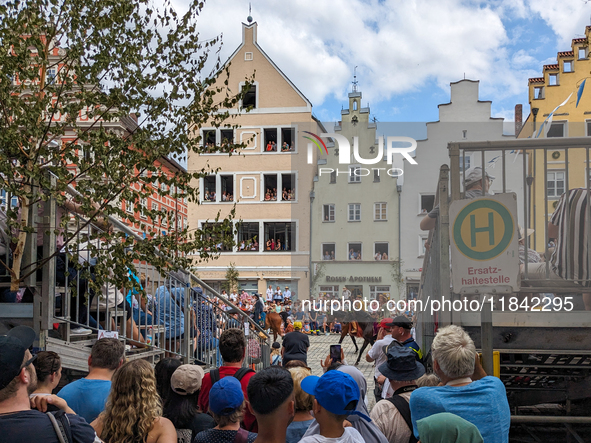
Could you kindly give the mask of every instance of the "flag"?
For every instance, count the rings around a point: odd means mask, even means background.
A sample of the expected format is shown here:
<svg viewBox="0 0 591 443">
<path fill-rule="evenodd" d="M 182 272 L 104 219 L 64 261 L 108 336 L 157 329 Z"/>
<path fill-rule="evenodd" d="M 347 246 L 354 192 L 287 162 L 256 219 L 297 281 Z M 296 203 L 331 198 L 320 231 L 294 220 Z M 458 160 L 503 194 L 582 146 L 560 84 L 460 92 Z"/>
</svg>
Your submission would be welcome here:
<svg viewBox="0 0 591 443">
<path fill-rule="evenodd" d="M 578 107 L 579 102 L 584 90 L 586 79 L 584 79 L 578 89 L 577 96 L 576 107 Z"/>
</svg>

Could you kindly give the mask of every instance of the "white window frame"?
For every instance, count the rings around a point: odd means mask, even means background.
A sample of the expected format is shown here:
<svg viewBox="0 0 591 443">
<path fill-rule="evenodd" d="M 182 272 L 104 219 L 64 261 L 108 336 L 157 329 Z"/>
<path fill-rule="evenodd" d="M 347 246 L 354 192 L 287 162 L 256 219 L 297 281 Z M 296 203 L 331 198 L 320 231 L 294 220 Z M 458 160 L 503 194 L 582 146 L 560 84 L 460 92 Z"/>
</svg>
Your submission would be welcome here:
<svg viewBox="0 0 591 443">
<path fill-rule="evenodd" d="M 50 85 L 54 84 L 57 76 L 57 71 L 55 68 L 51 68 L 46 70 L 46 84 L 50 84 Z"/>
<path fill-rule="evenodd" d="M 134 203 L 130 201 L 126 200 L 125 204 L 126 212 L 126 213 L 133 214 L 134 214 Z"/>
<path fill-rule="evenodd" d="M 557 73 L 549 73 L 548 76 L 548 85 L 551 86 L 558 86 L 560 85 L 559 80 L 559 74 Z"/>
<path fill-rule="evenodd" d="M 387 203 L 385 202 L 375 202 L 374 205 L 374 221 L 388 221 Z M 384 212 L 385 213 L 383 217 L 382 216 L 382 212 Z M 379 205 L 379 210 L 378 208 Z"/>
<path fill-rule="evenodd" d="M 419 234 L 418 253 L 418 257 L 424 257 L 424 256 L 426 252 L 425 244 L 428 240 L 428 235 L 422 234 L 420 236 Z"/>
<path fill-rule="evenodd" d="M 587 51 L 586 47 L 579 47 L 577 50 L 577 56 L 579 60 L 582 60 L 587 59 Z M 581 55 L 581 51 L 582 51 L 584 56 L 582 58 Z"/>
<path fill-rule="evenodd" d="M 145 211 L 147 208 L 147 199 L 145 198 L 140 198 L 140 218 L 146 220 L 147 218 Z"/>
<path fill-rule="evenodd" d="M 363 243 L 360 241 L 356 241 L 347 243 L 346 258 L 347 261 L 354 261 L 352 262 L 358 261 L 362 261 L 364 258 L 363 247 Z M 361 260 L 354 260 L 349 258 L 349 252 L 351 248 L 350 245 L 354 245 L 352 244 L 359 245 L 360 245 Z M 335 255 L 336 257 L 336 252 Z"/>
<path fill-rule="evenodd" d="M 390 253 L 389 246 L 389 242 L 383 241 L 376 241 L 378 242 L 374 242 L 373 253 L 373 258 L 375 261 L 376 249 L 376 245 L 379 244 L 386 244 L 388 249 L 387 252 L 388 260 L 390 260 Z"/>
<path fill-rule="evenodd" d="M 324 242 L 326 243 L 321 243 L 321 260 L 324 261 L 328 261 L 324 259 L 324 246 L 329 245 L 333 245 L 334 247 L 335 261 L 336 259 L 336 243 L 332 242 Z"/>
<path fill-rule="evenodd" d="M 348 183 L 361 183 L 361 175 L 355 175 L 353 171 L 357 170 L 361 171 L 361 166 L 359 165 L 349 165 L 348 168 Z"/>
<path fill-rule="evenodd" d="M 325 223 L 334 223 L 336 219 L 335 208 L 335 204 L 324 204 L 323 207 L 322 221 Z M 325 207 L 328 207 L 328 220 L 325 219 Z"/>
<path fill-rule="evenodd" d="M 348 221 L 351 222 L 360 222 L 361 220 L 361 204 L 359 203 L 349 203 L 348 206 Z M 351 218 L 351 210 L 353 210 L 353 218 Z M 355 217 L 358 215 L 358 218 Z"/>
<path fill-rule="evenodd" d="M 420 215 L 424 215 L 428 214 L 429 211 L 426 212 L 422 212 L 422 200 L 423 196 L 432 196 L 434 199 L 434 207 L 435 205 L 435 194 L 433 193 L 419 193 L 418 205 L 418 209 L 417 214 Z"/>
<path fill-rule="evenodd" d="M 567 130 L 568 128 L 567 121 L 562 120 L 564 121 L 552 121 L 550 128 L 554 125 L 562 125 L 563 127 L 563 133 L 562 137 L 548 137 L 551 138 L 561 138 L 568 137 L 568 133 Z"/>
<path fill-rule="evenodd" d="M 562 189 L 564 194 L 565 188 L 565 170 L 547 170 L 546 186 L 548 199 L 558 199 L 563 194 L 558 194 L 558 188 L 556 184 L 558 180 L 557 174 L 562 174 L 562 183 L 563 181 Z M 552 195 L 550 194 L 548 185 L 550 182 L 554 183 L 554 191 Z M 553 176 L 553 180 L 549 180 L 549 176 L 552 174 Z"/>
<path fill-rule="evenodd" d="M 324 293 L 328 296 L 332 298 L 334 297 L 338 298 L 340 296 L 339 289 L 339 285 L 322 285 L 320 286 L 319 287 L 319 293 Z"/>
<path fill-rule="evenodd" d="M 252 61 L 253 59 L 253 52 L 245 52 L 244 59 L 246 61 Z"/>
<path fill-rule="evenodd" d="M 369 287 L 370 299 L 372 300 L 376 300 L 378 294 L 386 294 L 387 298 L 389 299 L 391 294 L 391 290 L 389 285 L 370 285 Z"/>
<path fill-rule="evenodd" d="M 567 73 L 571 73 L 574 72 L 574 61 L 571 59 L 567 60 L 563 60 L 563 72 Z M 566 67 L 568 63 L 571 69 L 567 70 L 566 71 Z"/>
<path fill-rule="evenodd" d="M 544 99 L 545 98 L 544 95 L 545 90 L 544 86 L 535 86 L 534 88 L 534 92 L 533 96 L 534 100 Z"/>
</svg>

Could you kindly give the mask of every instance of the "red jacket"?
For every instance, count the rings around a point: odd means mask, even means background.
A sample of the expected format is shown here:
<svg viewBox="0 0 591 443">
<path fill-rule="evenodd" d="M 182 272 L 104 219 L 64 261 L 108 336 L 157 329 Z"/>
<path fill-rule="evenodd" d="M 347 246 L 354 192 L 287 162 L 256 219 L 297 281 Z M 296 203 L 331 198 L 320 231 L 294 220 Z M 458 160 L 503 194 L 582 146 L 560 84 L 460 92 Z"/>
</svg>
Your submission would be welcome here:
<svg viewBox="0 0 591 443">
<path fill-rule="evenodd" d="M 198 401 L 201 411 L 208 412 L 209 408 L 209 393 L 212 386 L 212 382 L 210 374 L 206 373 L 203 379 Z M 258 432 L 258 427 L 256 421 L 256 417 L 246 407 L 244 417 L 244 426 L 248 431 L 256 433 Z M 247 391 L 247 387 L 250 380 L 255 374 L 254 372 L 248 372 L 240 381 L 245 400 L 248 400 Z M 226 376 L 232 376 L 241 368 L 237 367 L 220 366 L 219 370 L 220 374 L 220 379 Z"/>
</svg>

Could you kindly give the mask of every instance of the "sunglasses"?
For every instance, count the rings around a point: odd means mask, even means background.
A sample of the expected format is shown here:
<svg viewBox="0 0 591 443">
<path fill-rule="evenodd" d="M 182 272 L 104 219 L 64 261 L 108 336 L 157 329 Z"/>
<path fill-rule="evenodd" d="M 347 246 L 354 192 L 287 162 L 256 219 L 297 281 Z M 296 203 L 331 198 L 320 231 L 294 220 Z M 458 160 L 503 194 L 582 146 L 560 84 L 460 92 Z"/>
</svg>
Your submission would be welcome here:
<svg viewBox="0 0 591 443">
<path fill-rule="evenodd" d="M 30 365 L 36 360 L 37 356 L 38 355 L 33 355 L 31 359 L 28 360 L 21 366 L 19 371 L 23 369 L 24 368 L 28 367 Z"/>
</svg>

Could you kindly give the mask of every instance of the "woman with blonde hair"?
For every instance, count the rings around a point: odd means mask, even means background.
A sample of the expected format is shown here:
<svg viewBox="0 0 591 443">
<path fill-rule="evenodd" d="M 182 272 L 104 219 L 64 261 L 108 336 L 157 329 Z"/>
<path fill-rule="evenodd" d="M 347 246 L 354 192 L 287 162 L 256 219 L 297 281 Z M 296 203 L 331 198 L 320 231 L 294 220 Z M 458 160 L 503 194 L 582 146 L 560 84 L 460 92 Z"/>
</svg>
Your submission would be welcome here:
<svg viewBox="0 0 591 443">
<path fill-rule="evenodd" d="M 175 428 L 171 421 L 162 416 L 162 404 L 156 388 L 156 382 L 154 371 L 149 363 L 144 360 L 134 360 L 124 364 L 113 376 L 111 390 L 106 405 L 105 411 L 100 414 L 98 418 L 91 423 L 97 434 L 105 443 L 177 443 L 177 434 Z"/>
<path fill-rule="evenodd" d="M 286 437 L 286 443 L 296 443 L 300 441 L 306 432 L 308 428 L 314 419 L 310 412 L 313 407 L 313 401 L 314 397 L 303 391 L 301 387 L 301 381 L 312 373 L 308 368 L 302 367 L 294 367 L 289 369 L 294 383 L 295 409 L 295 415 L 293 420 L 287 428 Z"/>
</svg>

